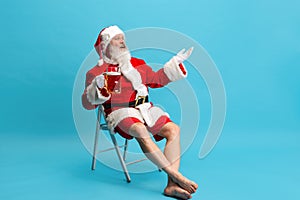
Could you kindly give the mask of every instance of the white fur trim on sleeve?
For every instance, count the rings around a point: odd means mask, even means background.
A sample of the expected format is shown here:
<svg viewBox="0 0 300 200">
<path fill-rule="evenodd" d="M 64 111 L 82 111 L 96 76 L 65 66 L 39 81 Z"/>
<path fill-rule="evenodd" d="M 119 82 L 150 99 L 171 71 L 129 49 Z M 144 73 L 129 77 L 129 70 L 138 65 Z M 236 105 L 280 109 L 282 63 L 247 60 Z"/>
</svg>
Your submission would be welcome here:
<svg viewBox="0 0 300 200">
<path fill-rule="evenodd" d="M 110 95 L 107 97 L 103 96 L 99 90 L 96 84 L 96 80 L 94 79 L 90 85 L 88 86 L 86 90 L 87 90 L 86 93 L 88 101 L 93 105 L 96 105 L 101 104 L 110 99 L 111 95 Z"/>
<path fill-rule="evenodd" d="M 171 59 L 165 64 L 163 70 L 164 68 L 164 73 L 166 74 L 170 81 L 174 81 L 179 80 L 183 78 L 187 77 L 187 73 L 185 75 L 182 71 L 179 66 L 180 62 L 179 64 L 176 59 L 174 57 Z M 185 70 L 187 72 L 187 71 L 183 63 L 181 63 Z"/>
</svg>

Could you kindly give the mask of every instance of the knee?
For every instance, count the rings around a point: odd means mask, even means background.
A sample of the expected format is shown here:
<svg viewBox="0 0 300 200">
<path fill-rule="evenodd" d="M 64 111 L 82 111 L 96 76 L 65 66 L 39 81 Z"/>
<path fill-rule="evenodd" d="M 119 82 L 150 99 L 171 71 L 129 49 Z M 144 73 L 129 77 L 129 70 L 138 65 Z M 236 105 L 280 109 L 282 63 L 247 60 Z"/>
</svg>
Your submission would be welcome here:
<svg viewBox="0 0 300 200">
<path fill-rule="evenodd" d="M 180 127 L 177 125 L 173 123 L 167 127 L 166 128 L 164 131 L 165 132 L 164 134 L 166 139 L 169 140 L 173 140 L 180 137 Z"/>
<path fill-rule="evenodd" d="M 136 123 L 132 125 L 129 130 L 130 135 L 131 135 L 136 138 L 144 138 L 148 136 L 149 137 L 148 131 L 147 130 L 144 124 L 140 123 Z"/>
</svg>

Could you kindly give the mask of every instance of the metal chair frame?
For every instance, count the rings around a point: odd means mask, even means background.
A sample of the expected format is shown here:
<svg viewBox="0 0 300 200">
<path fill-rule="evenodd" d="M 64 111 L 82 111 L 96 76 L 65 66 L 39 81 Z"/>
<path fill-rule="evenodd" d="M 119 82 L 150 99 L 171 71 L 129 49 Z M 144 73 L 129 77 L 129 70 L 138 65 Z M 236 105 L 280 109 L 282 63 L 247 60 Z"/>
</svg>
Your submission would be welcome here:
<svg viewBox="0 0 300 200">
<path fill-rule="evenodd" d="M 125 140 L 124 145 L 119 145 L 117 141 L 115 136 L 115 132 L 113 132 L 108 128 L 103 109 L 103 107 L 99 105 L 98 111 L 97 114 L 97 119 L 95 136 L 93 154 L 92 165 L 91 169 L 94 170 L 96 169 L 96 158 L 97 154 L 113 150 L 115 150 L 118 157 L 124 173 L 125 175 L 126 180 L 129 184 L 131 182 L 131 178 L 127 168 L 127 166 L 136 163 L 146 160 L 148 159 L 146 158 L 145 158 L 126 163 L 126 157 L 128 146 L 128 139 L 123 139 Z M 108 131 L 112 141 L 113 145 L 113 147 L 99 151 L 98 148 L 99 139 L 99 135 L 101 132 L 101 130 Z M 103 115 L 103 117 L 105 122 L 101 124 L 101 119 Z M 120 148 L 124 148 L 123 150 L 124 152 L 122 156 L 121 152 Z"/>
</svg>

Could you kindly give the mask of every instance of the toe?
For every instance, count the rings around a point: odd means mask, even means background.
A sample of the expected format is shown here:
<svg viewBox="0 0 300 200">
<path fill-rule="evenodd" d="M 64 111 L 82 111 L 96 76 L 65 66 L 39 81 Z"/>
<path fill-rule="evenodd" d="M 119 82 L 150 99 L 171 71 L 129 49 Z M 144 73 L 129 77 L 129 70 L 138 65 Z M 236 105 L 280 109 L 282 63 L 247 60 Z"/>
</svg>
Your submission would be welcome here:
<svg viewBox="0 0 300 200">
<path fill-rule="evenodd" d="M 182 199 L 190 199 L 191 197 L 190 193 L 183 189 L 178 186 L 171 186 L 173 187 L 168 187 L 164 190 L 164 194 L 167 196 L 169 196 Z"/>
</svg>

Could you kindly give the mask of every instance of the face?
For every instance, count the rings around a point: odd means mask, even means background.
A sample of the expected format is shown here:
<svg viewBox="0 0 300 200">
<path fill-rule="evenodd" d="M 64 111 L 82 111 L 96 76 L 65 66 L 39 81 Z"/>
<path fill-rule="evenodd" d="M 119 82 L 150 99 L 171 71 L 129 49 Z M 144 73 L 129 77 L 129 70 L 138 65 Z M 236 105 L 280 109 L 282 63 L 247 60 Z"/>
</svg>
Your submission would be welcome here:
<svg viewBox="0 0 300 200">
<path fill-rule="evenodd" d="M 110 42 L 111 45 L 114 46 L 121 48 L 121 49 L 126 48 L 126 46 L 124 36 L 123 34 L 118 34 L 112 38 Z"/>
<path fill-rule="evenodd" d="M 123 34 L 119 34 L 117 35 L 111 39 L 110 43 L 107 47 L 106 52 L 106 56 L 111 59 L 115 59 L 116 57 L 121 56 L 119 55 L 128 51 L 127 47 L 125 43 L 124 36 Z"/>
</svg>

